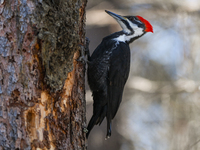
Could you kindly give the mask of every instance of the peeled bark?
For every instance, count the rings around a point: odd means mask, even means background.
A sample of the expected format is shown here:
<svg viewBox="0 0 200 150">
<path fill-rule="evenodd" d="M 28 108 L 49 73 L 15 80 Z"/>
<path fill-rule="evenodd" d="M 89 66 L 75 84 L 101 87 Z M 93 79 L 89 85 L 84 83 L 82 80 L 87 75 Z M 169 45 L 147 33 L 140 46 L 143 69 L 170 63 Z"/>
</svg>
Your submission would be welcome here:
<svg viewBox="0 0 200 150">
<path fill-rule="evenodd" d="M 26 150 L 33 149 L 65 149 L 70 150 L 85 149 L 85 137 L 84 128 L 86 127 L 85 108 L 85 65 L 81 62 L 76 61 L 80 54 L 81 45 L 84 46 L 85 40 L 85 14 L 86 0 L 77 0 L 75 1 L 69 0 L 1 0 L 0 7 L 0 74 L 0 149 L 10 150 L 15 149 Z"/>
</svg>

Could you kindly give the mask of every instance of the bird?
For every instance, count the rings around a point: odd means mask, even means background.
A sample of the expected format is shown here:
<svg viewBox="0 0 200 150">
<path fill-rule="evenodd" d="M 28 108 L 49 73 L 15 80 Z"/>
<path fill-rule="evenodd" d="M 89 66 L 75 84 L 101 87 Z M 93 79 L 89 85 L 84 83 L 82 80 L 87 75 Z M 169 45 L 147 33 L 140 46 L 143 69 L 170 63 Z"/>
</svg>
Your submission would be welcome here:
<svg viewBox="0 0 200 150">
<path fill-rule="evenodd" d="M 87 139 L 94 125 L 100 125 L 106 116 L 107 122 L 107 130 L 106 139 L 111 137 L 111 127 L 112 121 L 116 114 L 120 105 L 122 98 L 124 87 L 129 75 L 130 67 L 130 51 L 129 44 L 142 36 L 148 32 L 153 32 L 153 28 L 151 24 L 147 20 L 140 16 L 122 16 L 114 13 L 110 11 L 105 10 L 105 12 L 114 18 L 118 23 L 121 26 L 122 30 L 114 33 L 103 38 L 101 42 L 94 51 L 91 56 L 88 54 L 87 62 L 88 66 L 87 72 L 88 82 L 90 88 L 92 92 L 93 100 L 93 114 L 91 118 L 87 127 L 87 131 L 86 136 Z"/>
</svg>

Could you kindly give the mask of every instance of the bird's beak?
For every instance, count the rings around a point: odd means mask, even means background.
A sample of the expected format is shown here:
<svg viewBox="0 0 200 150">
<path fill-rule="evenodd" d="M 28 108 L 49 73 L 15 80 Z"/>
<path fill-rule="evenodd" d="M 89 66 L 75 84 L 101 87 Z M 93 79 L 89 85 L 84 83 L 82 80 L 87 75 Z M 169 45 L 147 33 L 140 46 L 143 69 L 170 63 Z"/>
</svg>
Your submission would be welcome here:
<svg viewBox="0 0 200 150">
<path fill-rule="evenodd" d="M 122 16 L 119 15 L 109 11 L 105 10 L 106 14 L 107 13 L 115 19 L 120 25 L 124 31 L 128 33 L 131 32 L 129 29 L 127 29 L 128 20 L 127 22 L 128 19 L 126 17 Z"/>
<path fill-rule="evenodd" d="M 105 10 L 105 12 L 112 16 L 112 17 L 118 21 L 126 21 L 126 18 L 124 17 L 109 11 Z"/>
</svg>

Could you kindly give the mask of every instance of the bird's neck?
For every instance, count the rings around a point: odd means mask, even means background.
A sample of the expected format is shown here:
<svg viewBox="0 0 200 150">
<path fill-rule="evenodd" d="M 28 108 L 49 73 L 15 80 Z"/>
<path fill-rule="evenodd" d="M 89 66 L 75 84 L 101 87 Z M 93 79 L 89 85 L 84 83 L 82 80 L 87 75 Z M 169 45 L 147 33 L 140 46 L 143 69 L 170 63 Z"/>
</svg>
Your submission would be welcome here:
<svg viewBox="0 0 200 150">
<path fill-rule="evenodd" d="M 118 42 L 130 43 L 142 36 L 144 34 L 143 29 L 138 28 L 138 29 L 133 32 L 134 33 L 127 34 L 126 32 L 122 31 L 114 33 L 115 35 L 116 33 L 116 37 L 112 39 Z"/>
</svg>

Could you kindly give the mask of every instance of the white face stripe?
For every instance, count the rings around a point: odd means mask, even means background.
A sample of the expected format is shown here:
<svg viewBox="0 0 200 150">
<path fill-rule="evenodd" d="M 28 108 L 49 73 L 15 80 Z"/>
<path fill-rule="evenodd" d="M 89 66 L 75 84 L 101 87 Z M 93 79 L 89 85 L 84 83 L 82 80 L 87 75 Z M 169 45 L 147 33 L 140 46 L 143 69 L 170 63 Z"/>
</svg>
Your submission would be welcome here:
<svg viewBox="0 0 200 150">
<path fill-rule="evenodd" d="M 134 18 L 135 21 L 141 24 L 142 24 L 142 22 Z"/>
<path fill-rule="evenodd" d="M 138 29 L 140 28 L 135 24 L 134 25 L 131 21 L 127 20 L 129 24 L 134 31 Z"/>
<path fill-rule="evenodd" d="M 127 34 L 131 33 L 131 32 L 123 22 L 119 20 L 116 21 L 120 24 L 120 25 L 125 33 L 129 33 Z M 128 19 L 127 18 L 127 20 L 128 20 Z"/>
<path fill-rule="evenodd" d="M 134 29 L 134 34 L 128 35 L 124 35 L 126 34 L 121 35 L 113 40 L 116 40 L 114 41 L 121 42 L 128 42 L 133 38 L 139 36 L 141 36 L 144 32 L 142 28 L 138 28 L 138 27 Z"/>
</svg>

